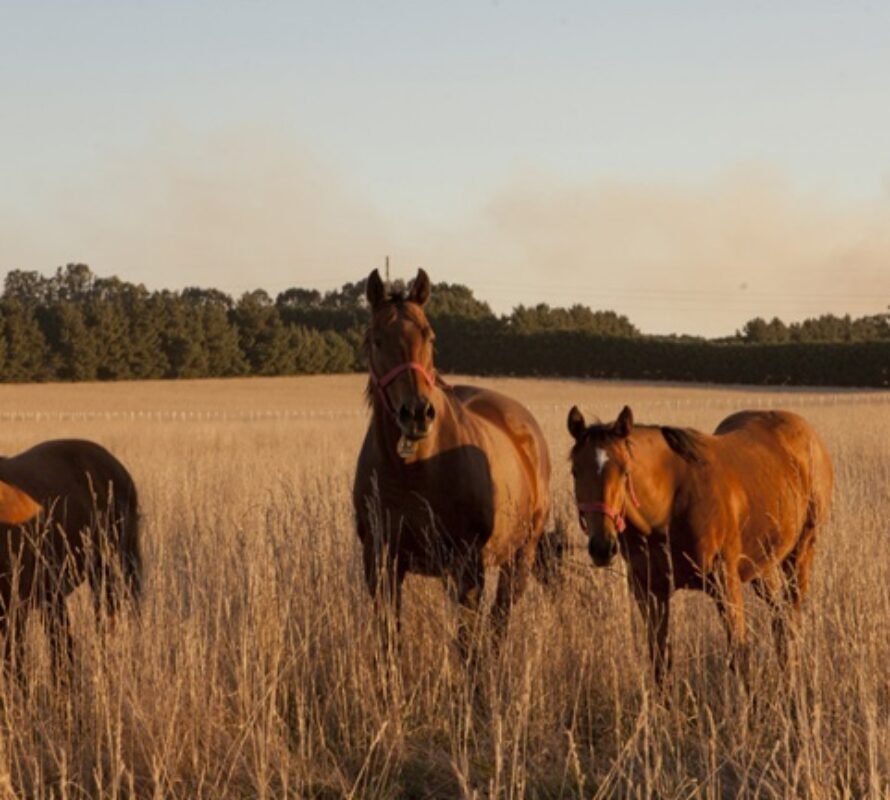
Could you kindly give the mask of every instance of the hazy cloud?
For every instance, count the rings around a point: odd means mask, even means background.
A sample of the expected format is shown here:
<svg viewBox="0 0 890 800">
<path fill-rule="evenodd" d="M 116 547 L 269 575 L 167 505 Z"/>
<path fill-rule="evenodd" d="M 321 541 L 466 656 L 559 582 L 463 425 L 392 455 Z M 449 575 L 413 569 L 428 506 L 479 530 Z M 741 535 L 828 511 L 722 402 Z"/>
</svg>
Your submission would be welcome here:
<svg viewBox="0 0 890 800">
<path fill-rule="evenodd" d="M 890 194 L 856 205 L 799 190 L 768 169 L 742 166 L 707 183 L 683 185 L 643 185 L 612 180 L 567 182 L 533 171 L 517 175 L 487 200 L 468 198 L 467 206 L 433 226 L 405 216 L 388 220 L 337 170 L 282 137 L 256 130 L 214 136 L 168 135 L 148 151 L 108 158 L 85 179 L 48 182 L 27 198 L 0 198 L 0 267 L 47 270 L 71 260 L 85 261 L 99 274 L 113 274 L 154 287 L 215 286 L 235 294 L 260 285 L 273 292 L 297 284 L 328 288 L 363 276 L 389 252 L 398 276 L 408 276 L 421 264 L 437 280 L 466 282 L 501 312 L 518 303 L 585 304 L 626 313 L 643 331 L 728 333 L 753 316 L 780 316 L 787 320 L 824 312 L 875 313 L 890 304 Z"/>
<path fill-rule="evenodd" d="M 234 292 L 263 285 L 273 290 L 303 282 L 332 287 L 377 262 L 386 245 L 386 226 L 368 202 L 362 200 L 335 171 L 293 145 L 271 135 L 247 131 L 202 139 L 192 136 L 167 137 L 148 152 L 131 153 L 124 158 L 110 159 L 86 180 L 54 190 L 37 209 L 6 208 L 3 232 L 2 267 L 46 270 L 72 260 L 84 261 L 100 274 L 114 274 L 155 287 L 177 288 L 189 284 L 211 285 Z"/>
<path fill-rule="evenodd" d="M 535 174 L 517 180 L 499 192 L 476 222 L 450 237 L 457 254 L 448 260 L 457 265 L 464 258 L 476 266 L 462 276 L 481 289 L 488 282 L 492 287 L 486 296 L 508 302 L 584 303 L 626 312 L 645 331 L 727 333 L 753 316 L 780 316 L 787 320 L 828 311 L 857 314 L 881 311 L 890 303 L 890 198 L 876 198 L 872 204 L 850 205 L 798 191 L 768 169 L 740 168 L 704 185 L 647 186 L 611 181 L 567 184 Z"/>
</svg>

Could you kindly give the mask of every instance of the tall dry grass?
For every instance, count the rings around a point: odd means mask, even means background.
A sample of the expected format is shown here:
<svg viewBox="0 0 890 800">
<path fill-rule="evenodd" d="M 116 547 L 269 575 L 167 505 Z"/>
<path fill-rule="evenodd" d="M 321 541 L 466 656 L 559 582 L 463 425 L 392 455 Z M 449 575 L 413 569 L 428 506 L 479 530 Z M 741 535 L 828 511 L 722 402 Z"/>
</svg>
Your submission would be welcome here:
<svg viewBox="0 0 890 800">
<path fill-rule="evenodd" d="M 487 668 L 480 703 L 449 648 L 456 621 L 439 584 L 409 577 L 399 667 L 380 653 L 362 581 L 349 497 L 354 461 L 366 422 L 359 377 L 98 386 L 0 387 L 3 450 L 11 453 L 44 438 L 75 435 L 100 440 L 130 466 L 140 488 L 144 513 L 145 594 L 141 620 L 125 617 L 98 634 L 83 590 L 72 598 L 78 661 L 67 687 L 55 682 L 39 624 L 28 630 L 27 683 L 4 680 L 0 693 L 0 792 L 33 797 L 777 797 L 882 797 L 890 794 L 890 530 L 890 405 L 887 394 L 756 393 L 683 387 L 524 381 L 489 381 L 525 400 L 541 421 L 554 453 L 556 506 L 570 521 L 574 543 L 582 545 L 571 510 L 564 417 L 571 402 L 610 419 L 628 401 L 639 419 L 710 428 L 734 409 L 755 406 L 791 407 L 809 417 L 825 438 L 836 462 L 837 486 L 832 522 L 820 535 L 811 596 L 805 605 L 800 668 L 790 681 L 782 679 L 772 651 L 765 612 L 751 595 L 749 604 L 755 664 L 750 695 L 727 670 L 723 632 L 708 599 L 681 592 L 672 621 L 676 666 L 667 696 L 656 695 L 649 681 L 642 629 L 620 571 L 594 571 L 581 550 L 573 551 L 563 584 L 552 597 L 535 586 L 516 607 L 504 650 Z"/>
</svg>

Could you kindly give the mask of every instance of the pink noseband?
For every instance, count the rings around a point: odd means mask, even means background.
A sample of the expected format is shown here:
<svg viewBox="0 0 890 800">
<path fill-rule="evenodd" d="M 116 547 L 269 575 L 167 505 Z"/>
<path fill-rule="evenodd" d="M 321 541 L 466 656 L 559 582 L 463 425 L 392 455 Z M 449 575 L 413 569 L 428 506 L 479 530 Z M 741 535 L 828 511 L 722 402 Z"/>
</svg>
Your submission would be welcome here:
<svg viewBox="0 0 890 800">
<path fill-rule="evenodd" d="M 376 388 L 386 408 L 393 417 L 398 416 L 385 389 L 390 384 L 400 375 L 404 372 L 411 371 L 419 373 L 426 381 L 430 388 L 435 387 L 435 378 L 421 363 L 412 361 L 401 364 L 390 370 L 381 377 L 378 377 L 373 368 L 370 368 L 370 377 Z"/>
<path fill-rule="evenodd" d="M 583 530 L 588 530 L 583 514 L 598 512 L 603 514 L 612 520 L 618 533 L 622 533 L 626 529 L 627 525 L 625 515 L 620 511 L 602 502 L 579 502 L 577 505 L 579 513 L 580 524 Z M 636 494 L 630 473 L 628 471 L 627 476 L 627 484 L 628 492 L 633 503 L 636 508 L 640 508 L 640 503 Z"/>
<path fill-rule="evenodd" d="M 626 527 L 626 520 L 621 512 L 602 502 L 590 502 L 586 503 L 578 503 L 579 516 L 582 529 L 587 530 L 587 524 L 582 514 L 587 513 L 600 512 L 612 520 L 615 525 L 617 531 L 620 533 L 624 531 Z"/>
<path fill-rule="evenodd" d="M 383 389 L 395 380 L 401 373 L 411 370 L 420 373 L 424 378 L 431 389 L 435 384 L 434 378 L 424 366 L 418 362 L 406 362 L 395 367 L 379 378 L 372 368 L 370 372 L 371 377 L 379 389 Z"/>
</svg>

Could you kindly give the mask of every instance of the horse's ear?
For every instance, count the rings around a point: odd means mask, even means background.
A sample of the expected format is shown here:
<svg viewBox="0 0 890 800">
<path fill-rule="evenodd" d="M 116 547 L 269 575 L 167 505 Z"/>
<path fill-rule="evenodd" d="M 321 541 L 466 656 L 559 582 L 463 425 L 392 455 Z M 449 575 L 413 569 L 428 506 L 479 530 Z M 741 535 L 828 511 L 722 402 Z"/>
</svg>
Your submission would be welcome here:
<svg viewBox="0 0 890 800">
<path fill-rule="evenodd" d="M 584 434 L 587 428 L 584 416 L 577 406 L 573 406 L 568 414 L 567 423 L 568 430 L 575 440 L 579 441 Z"/>
<path fill-rule="evenodd" d="M 632 410 L 629 406 L 625 406 L 622 410 L 613 426 L 615 434 L 620 438 L 627 438 L 630 434 L 633 428 L 634 423 Z"/>
<path fill-rule="evenodd" d="M 367 299 L 372 309 L 376 308 L 384 302 L 386 295 L 385 286 L 378 270 L 374 269 L 367 279 L 366 294 Z"/>
<path fill-rule="evenodd" d="M 413 282 L 408 298 L 409 301 L 422 306 L 426 303 L 429 298 L 431 290 L 431 285 L 429 277 L 424 269 L 419 268 L 416 276 Z"/>
</svg>

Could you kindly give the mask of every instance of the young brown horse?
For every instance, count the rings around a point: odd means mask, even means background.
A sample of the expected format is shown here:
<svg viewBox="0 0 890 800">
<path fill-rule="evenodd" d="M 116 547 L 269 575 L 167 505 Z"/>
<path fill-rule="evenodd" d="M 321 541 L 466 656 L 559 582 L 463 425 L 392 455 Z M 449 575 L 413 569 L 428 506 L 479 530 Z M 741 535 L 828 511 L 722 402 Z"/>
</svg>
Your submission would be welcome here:
<svg viewBox="0 0 890 800">
<path fill-rule="evenodd" d="M 536 552 L 549 511 L 550 460 L 543 434 L 531 414 L 516 401 L 489 390 L 466 386 L 449 387 L 439 378 L 433 363 L 433 331 L 422 309 L 430 294 L 429 276 L 420 269 L 409 294 L 388 296 L 376 269 L 367 280 L 367 297 L 373 312 L 367 339 L 370 374 L 368 397 L 374 411 L 358 461 L 353 497 L 368 589 L 372 595 L 394 609 L 398 621 L 402 582 L 407 572 L 444 578 L 452 598 L 470 611 L 478 611 L 487 568 L 500 568 L 492 617 L 498 637 L 505 627 L 512 602 L 520 596 L 530 568 L 536 567 Z M 458 642 L 464 656 L 468 656 L 467 621 L 462 620 Z"/>
<path fill-rule="evenodd" d="M 750 581 L 772 609 L 774 634 L 780 658 L 787 660 L 787 625 L 797 617 L 807 585 L 817 530 L 827 516 L 833 481 L 831 461 L 822 442 L 808 423 L 796 414 L 779 411 L 743 411 L 725 419 L 711 436 L 693 430 L 653 426 L 634 426 L 632 411 L 626 406 L 614 423 L 588 426 L 576 406 L 568 415 L 568 428 L 575 440 L 571 460 L 581 525 L 589 536 L 589 551 L 595 565 L 608 565 L 619 550 L 628 563 L 630 588 L 647 623 L 651 656 L 658 681 L 669 663 L 668 638 L 670 596 L 678 588 L 704 589 L 717 601 L 733 654 L 744 650 L 746 631 L 741 584 Z"/>
<path fill-rule="evenodd" d="M 119 604 L 118 581 L 123 578 L 127 594 L 135 601 L 140 593 L 141 565 L 138 535 L 138 513 L 136 487 L 124 466 L 100 445 L 88 441 L 63 440 L 44 442 L 16 456 L 0 460 L 0 633 L 5 634 L 7 658 L 18 657 L 28 611 L 39 610 L 44 613 L 56 663 L 70 653 L 71 645 L 65 597 L 87 579 L 93 590 L 98 615 L 104 602 L 110 614 Z"/>
</svg>

